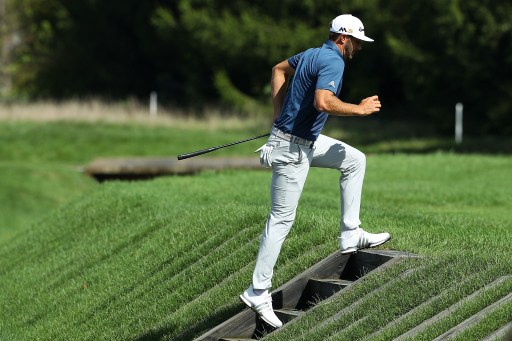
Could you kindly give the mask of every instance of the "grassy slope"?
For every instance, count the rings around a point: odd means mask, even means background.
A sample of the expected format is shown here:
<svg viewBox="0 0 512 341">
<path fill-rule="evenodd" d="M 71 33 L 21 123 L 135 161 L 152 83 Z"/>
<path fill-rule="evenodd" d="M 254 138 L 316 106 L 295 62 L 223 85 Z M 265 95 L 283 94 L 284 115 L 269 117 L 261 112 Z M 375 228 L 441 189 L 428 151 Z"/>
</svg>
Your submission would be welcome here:
<svg viewBox="0 0 512 341">
<path fill-rule="evenodd" d="M 253 132 L 245 130 L 218 128 L 214 131 L 203 128 L 185 130 L 166 125 L 159 127 L 137 124 L 123 124 L 72 122 L 0 122 L 0 201 L 0 244 L 7 241 L 33 222 L 95 184 L 92 180 L 84 178 L 79 169 L 97 157 L 122 156 L 166 156 L 173 157 L 178 154 L 209 146 L 225 143 L 240 139 Z M 217 152 L 218 156 L 240 153 L 240 148 L 234 147 Z M 262 141 L 252 141 L 243 147 L 245 151 L 255 150 Z"/>
<path fill-rule="evenodd" d="M 31 224 L 71 199 L 78 193 L 94 185 L 93 180 L 85 177 L 77 172 L 76 167 L 66 164 L 58 164 L 50 163 L 33 165 L 19 162 L 9 162 L 1 161 L 0 166 L 0 217 L 0 245 L 8 241 L 25 228 L 29 228 Z"/>
<path fill-rule="evenodd" d="M 1 304 L 0 339 L 189 339 L 243 308 L 236 298 L 250 277 L 259 236 L 267 213 L 269 172 L 238 172 L 206 173 L 196 177 L 169 178 L 131 183 L 114 182 L 99 186 L 80 175 L 75 169 L 98 156 L 136 155 L 172 155 L 206 146 L 233 141 L 257 132 L 229 130 L 219 132 L 125 125 L 70 123 L 33 124 L 17 122 L 0 124 L 1 216 L 11 217 L 11 224 L 0 233 L 0 300 Z M 433 154 L 425 156 L 385 155 L 369 157 L 362 214 L 365 227 L 389 230 L 395 236 L 387 247 L 428 255 L 425 259 L 408 261 L 377 276 L 370 275 L 363 286 L 357 286 L 331 303 L 318 306 L 307 317 L 289 325 L 271 338 L 285 340 L 301 338 L 314 339 L 353 335 L 387 339 L 400 334 L 501 276 L 512 272 L 508 251 L 511 239 L 509 173 L 512 163 L 510 157 L 496 157 Z M 339 215 L 336 171 L 312 170 L 300 206 L 296 224 L 287 240 L 276 270 L 275 288 L 335 249 Z M 511 291 L 510 280 L 505 280 L 418 337 L 429 340 Z M 509 304 L 494 312 L 494 316 L 466 333 L 464 339 L 477 339 L 504 324 L 511 312 Z M 227 149 L 217 153 L 245 153 L 254 150 L 262 141 L 254 141 L 247 145 Z M 337 320 L 328 319 L 348 306 L 352 308 Z M 381 290 L 373 291 L 388 280 L 393 282 Z M 406 272 L 420 265 L 420 271 Z M 398 317 L 412 309 L 410 316 Z"/>
<path fill-rule="evenodd" d="M 189 339 L 242 308 L 236 295 L 248 284 L 260 233 L 267 213 L 269 172 L 230 172 L 206 173 L 196 177 L 164 178 L 146 182 L 125 183 L 115 182 L 96 187 L 44 219 L 36 229 L 21 235 L 3 248 L 0 255 L 3 280 L 0 285 L 2 309 L 6 313 L 0 327 L 5 338 L 24 339 L 40 338 L 47 339 Z M 374 330 L 352 323 L 365 317 L 381 326 L 440 292 L 448 292 L 427 308 L 393 329 L 400 330 L 412 325 L 443 309 L 498 277 L 511 272 L 507 249 L 510 245 L 511 229 L 506 213 L 510 208 L 510 158 L 436 154 L 425 156 L 370 156 L 364 196 L 363 219 L 365 225 L 390 231 L 395 237 L 386 247 L 405 250 L 430 256 L 423 260 L 410 261 L 379 276 L 369 276 L 368 285 L 357 287 L 331 304 L 319 306 L 306 318 L 285 328 L 272 338 L 284 340 L 295 339 L 307 335 L 315 339 L 345 332 L 361 337 Z M 299 209 L 297 222 L 286 243 L 277 268 L 275 282 L 276 287 L 336 249 L 338 206 L 337 173 L 332 171 L 312 170 Z M 512 284 L 509 280 L 496 287 L 470 307 L 455 314 L 454 321 L 446 321 L 423 339 L 438 334 L 511 291 Z M 319 326 L 319 322 L 358 300 L 362 294 L 392 278 L 395 282 L 380 293 L 370 295 L 355 309 L 339 320 Z M 399 276 L 403 271 L 421 265 L 420 270 L 409 276 Z M 383 298 L 390 302 L 378 310 Z M 473 281 L 463 282 L 473 275 Z"/>
<path fill-rule="evenodd" d="M 426 259 L 406 261 L 402 269 L 397 268 L 369 279 L 370 284 L 349 291 L 330 303 L 319 306 L 306 316 L 269 338 L 273 340 L 304 339 L 353 339 L 388 340 L 398 336 L 492 282 L 496 279 L 512 273 L 512 265 L 510 261 L 510 242 L 512 238 L 512 227 L 510 221 L 510 178 L 506 175 L 510 168 L 510 159 L 497 158 L 435 154 L 427 156 L 382 156 L 370 158 L 365 187 L 364 222 L 371 226 L 383 226 L 394 234 L 394 238 L 390 247 L 430 256 Z M 417 335 L 415 339 L 431 340 L 512 291 L 512 278 L 508 277 L 504 282 L 485 290 L 453 313 Z M 497 318 L 467 332 L 464 340 L 478 340 L 508 322 L 511 311 L 510 304 L 494 314 Z M 420 268 L 411 274 L 406 270 Z M 335 314 L 339 314 L 335 320 L 328 319 Z M 404 316 L 410 310 L 410 315 Z"/>
</svg>

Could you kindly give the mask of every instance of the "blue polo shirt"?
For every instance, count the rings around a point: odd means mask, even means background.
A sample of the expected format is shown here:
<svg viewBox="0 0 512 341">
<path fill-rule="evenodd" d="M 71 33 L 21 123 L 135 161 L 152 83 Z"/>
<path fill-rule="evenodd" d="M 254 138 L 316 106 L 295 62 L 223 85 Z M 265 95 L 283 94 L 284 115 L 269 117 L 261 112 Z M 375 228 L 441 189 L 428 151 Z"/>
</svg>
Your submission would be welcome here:
<svg viewBox="0 0 512 341">
<path fill-rule="evenodd" d="M 323 89 L 332 91 L 337 97 L 340 93 L 342 82 L 345 63 L 341 53 L 335 43 L 328 39 L 320 48 L 312 48 L 293 56 L 288 59 L 289 64 L 295 69 L 295 74 L 288 88 L 283 107 L 279 116 L 274 123 L 274 126 L 287 133 L 315 142 L 324 126 L 328 116 L 326 113 L 317 111 L 313 105 L 316 89 Z"/>
</svg>

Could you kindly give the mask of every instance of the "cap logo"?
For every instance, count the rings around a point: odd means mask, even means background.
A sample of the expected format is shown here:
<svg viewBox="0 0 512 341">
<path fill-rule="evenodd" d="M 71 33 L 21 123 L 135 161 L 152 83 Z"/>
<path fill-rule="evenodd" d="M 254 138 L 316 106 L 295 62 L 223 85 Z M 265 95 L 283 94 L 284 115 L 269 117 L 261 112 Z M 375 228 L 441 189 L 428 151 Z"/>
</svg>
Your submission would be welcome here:
<svg viewBox="0 0 512 341">
<path fill-rule="evenodd" d="M 349 28 L 351 29 L 348 29 L 348 33 L 353 33 L 353 29 Z"/>
<path fill-rule="evenodd" d="M 364 28 L 360 27 L 359 30 L 359 32 L 364 32 Z"/>
<path fill-rule="evenodd" d="M 347 29 L 343 27 L 339 27 L 341 28 L 337 31 L 342 32 L 347 32 Z"/>
</svg>

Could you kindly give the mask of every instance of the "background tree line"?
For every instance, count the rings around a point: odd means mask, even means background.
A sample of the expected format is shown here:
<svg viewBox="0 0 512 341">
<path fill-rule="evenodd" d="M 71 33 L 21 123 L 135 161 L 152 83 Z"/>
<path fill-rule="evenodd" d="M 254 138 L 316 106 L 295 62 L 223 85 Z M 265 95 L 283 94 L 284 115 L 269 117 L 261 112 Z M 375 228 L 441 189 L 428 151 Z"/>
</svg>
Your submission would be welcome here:
<svg viewBox="0 0 512 341">
<path fill-rule="evenodd" d="M 509 135 L 512 131 L 512 3 L 492 0 L 436 0 L 422 1 L 394 0 L 345 0 L 340 2 L 321 0 L 262 0 L 258 1 L 236 0 L 225 1 L 215 0 L 7 0 L 3 31 L 18 30 L 22 40 L 12 52 L 7 66 L 12 78 L 11 96 L 23 96 L 30 99 L 43 98 L 61 99 L 90 96 L 118 99 L 135 96 L 145 100 L 151 91 L 158 91 L 160 101 L 182 106 L 201 108 L 214 104 L 244 112 L 253 111 L 269 103 L 269 84 L 271 67 L 278 62 L 309 47 L 320 46 L 326 38 L 330 21 L 338 14 L 351 13 L 362 18 L 368 35 L 375 39 L 375 43 L 364 45 L 364 51 L 347 67 L 342 95 L 344 100 L 355 102 L 369 95 L 378 94 L 386 107 L 386 115 L 402 119 L 427 119 L 436 124 L 441 131 L 452 132 L 454 106 L 457 101 L 465 104 L 465 128 L 482 134 L 497 133 Z"/>
</svg>

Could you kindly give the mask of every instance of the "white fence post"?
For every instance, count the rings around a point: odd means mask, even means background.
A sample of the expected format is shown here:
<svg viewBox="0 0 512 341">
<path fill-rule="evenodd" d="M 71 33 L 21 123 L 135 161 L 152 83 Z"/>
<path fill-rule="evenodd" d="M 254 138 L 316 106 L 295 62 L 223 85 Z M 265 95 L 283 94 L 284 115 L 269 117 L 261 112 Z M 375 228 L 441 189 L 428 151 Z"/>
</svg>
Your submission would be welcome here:
<svg viewBox="0 0 512 341">
<path fill-rule="evenodd" d="M 463 133 L 463 104 L 461 103 L 457 103 L 455 107 L 455 142 L 456 144 L 460 144 L 462 143 Z"/>
<path fill-rule="evenodd" d="M 150 116 L 153 117 L 157 116 L 158 105 L 157 102 L 157 93 L 154 91 L 150 93 Z"/>
</svg>

